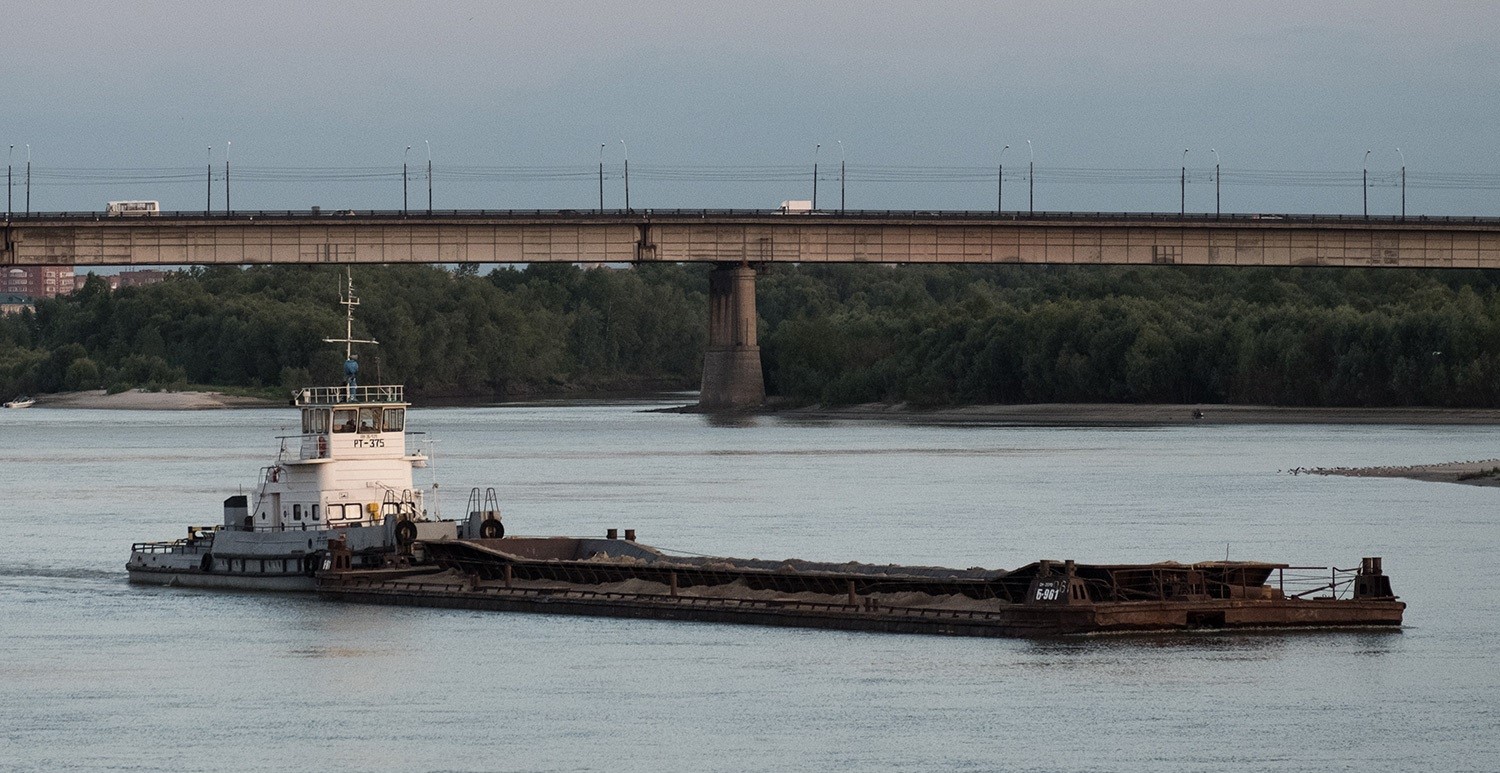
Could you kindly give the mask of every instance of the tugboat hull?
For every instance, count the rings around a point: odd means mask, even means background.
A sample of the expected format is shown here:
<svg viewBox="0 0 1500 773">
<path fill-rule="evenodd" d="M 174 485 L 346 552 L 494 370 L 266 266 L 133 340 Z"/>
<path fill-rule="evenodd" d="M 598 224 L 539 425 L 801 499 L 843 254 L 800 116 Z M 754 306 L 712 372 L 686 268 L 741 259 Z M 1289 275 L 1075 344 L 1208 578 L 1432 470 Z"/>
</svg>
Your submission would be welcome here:
<svg viewBox="0 0 1500 773">
<path fill-rule="evenodd" d="M 235 590 L 294 592 L 309 592 L 316 588 L 316 580 L 305 575 L 216 574 L 186 569 L 132 569 L 128 570 L 129 582 L 136 584 Z"/>
</svg>

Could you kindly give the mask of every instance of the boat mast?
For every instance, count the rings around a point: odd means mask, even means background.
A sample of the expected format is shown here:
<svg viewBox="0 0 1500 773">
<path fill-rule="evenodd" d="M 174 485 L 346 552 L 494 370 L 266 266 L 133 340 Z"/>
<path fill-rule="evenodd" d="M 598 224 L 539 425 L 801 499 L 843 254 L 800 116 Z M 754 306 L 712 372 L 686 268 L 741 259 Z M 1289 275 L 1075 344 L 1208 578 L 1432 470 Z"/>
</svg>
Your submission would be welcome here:
<svg viewBox="0 0 1500 773">
<path fill-rule="evenodd" d="M 346 336 L 342 339 L 322 339 L 326 343 L 346 343 L 346 361 L 352 358 L 352 346 L 357 343 L 362 344 L 379 344 L 375 339 L 352 339 L 352 329 L 354 308 L 361 303 L 354 293 L 351 268 L 346 267 L 346 286 L 340 293 L 340 303 L 346 307 Z"/>
</svg>

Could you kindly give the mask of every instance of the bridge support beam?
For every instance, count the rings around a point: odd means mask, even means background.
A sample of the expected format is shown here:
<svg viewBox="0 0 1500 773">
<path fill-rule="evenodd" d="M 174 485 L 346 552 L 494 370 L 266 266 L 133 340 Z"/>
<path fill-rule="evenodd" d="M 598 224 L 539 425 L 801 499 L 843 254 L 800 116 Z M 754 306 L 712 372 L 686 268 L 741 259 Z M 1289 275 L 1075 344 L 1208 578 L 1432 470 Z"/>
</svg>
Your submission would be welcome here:
<svg viewBox="0 0 1500 773">
<path fill-rule="evenodd" d="M 757 335 L 757 318 L 755 296 L 755 270 L 746 264 L 716 264 L 710 275 L 709 343 L 705 356 L 699 407 L 714 410 L 756 407 L 764 403 L 765 393 Z"/>
</svg>

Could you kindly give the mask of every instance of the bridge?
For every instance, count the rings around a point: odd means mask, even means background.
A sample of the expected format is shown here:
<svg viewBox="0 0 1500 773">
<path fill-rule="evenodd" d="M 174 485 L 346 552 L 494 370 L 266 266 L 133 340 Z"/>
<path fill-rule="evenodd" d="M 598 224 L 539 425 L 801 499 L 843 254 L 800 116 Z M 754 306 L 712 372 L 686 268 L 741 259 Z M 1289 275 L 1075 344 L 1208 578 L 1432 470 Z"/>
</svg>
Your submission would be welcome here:
<svg viewBox="0 0 1500 773">
<path fill-rule="evenodd" d="M 756 333 L 754 268 L 771 263 L 887 263 L 1293 266 L 1435 268 L 1500 268 L 1500 218 L 1450 217 L 1369 217 L 1314 215 L 1041 212 L 676 210 L 435 211 L 269 211 L 221 213 L 165 213 L 158 216 L 109 217 L 99 213 L 36 213 L 12 216 L 4 223 L 0 264 L 93 266 L 360 263 L 703 262 L 713 264 L 710 285 L 710 340 L 705 362 L 700 405 L 717 409 L 758 404 L 765 398 Z"/>
</svg>

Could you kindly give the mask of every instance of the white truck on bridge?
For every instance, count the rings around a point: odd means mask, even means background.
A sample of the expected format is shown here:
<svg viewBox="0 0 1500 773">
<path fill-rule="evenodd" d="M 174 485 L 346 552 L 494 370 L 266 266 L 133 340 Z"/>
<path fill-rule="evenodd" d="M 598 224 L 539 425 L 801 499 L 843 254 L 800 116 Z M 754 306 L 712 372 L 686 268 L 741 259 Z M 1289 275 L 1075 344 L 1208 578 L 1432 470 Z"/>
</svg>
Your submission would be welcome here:
<svg viewBox="0 0 1500 773">
<path fill-rule="evenodd" d="M 107 203 L 106 216 L 156 216 L 160 214 L 159 201 L 112 201 Z"/>
</svg>

